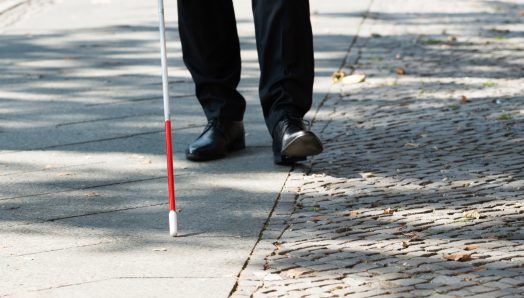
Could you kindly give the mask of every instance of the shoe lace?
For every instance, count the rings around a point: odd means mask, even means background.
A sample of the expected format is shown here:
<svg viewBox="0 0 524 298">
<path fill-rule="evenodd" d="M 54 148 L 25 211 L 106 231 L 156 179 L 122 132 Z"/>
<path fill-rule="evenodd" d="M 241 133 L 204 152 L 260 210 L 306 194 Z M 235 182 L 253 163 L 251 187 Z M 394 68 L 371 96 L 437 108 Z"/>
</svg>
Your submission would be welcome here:
<svg viewBox="0 0 524 298">
<path fill-rule="evenodd" d="M 210 130 L 211 128 L 216 127 L 225 138 L 227 139 L 225 135 L 222 131 L 222 125 L 220 121 L 219 117 L 215 117 L 208 120 L 208 123 L 205 128 L 200 137 Z"/>
<path fill-rule="evenodd" d="M 295 124 L 309 126 L 310 124 L 311 123 L 307 120 L 304 120 L 304 119 L 292 116 L 288 113 L 286 113 L 281 117 L 279 121 L 284 121 L 285 124 L 289 126 L 291 124 Z"/>
</svg>

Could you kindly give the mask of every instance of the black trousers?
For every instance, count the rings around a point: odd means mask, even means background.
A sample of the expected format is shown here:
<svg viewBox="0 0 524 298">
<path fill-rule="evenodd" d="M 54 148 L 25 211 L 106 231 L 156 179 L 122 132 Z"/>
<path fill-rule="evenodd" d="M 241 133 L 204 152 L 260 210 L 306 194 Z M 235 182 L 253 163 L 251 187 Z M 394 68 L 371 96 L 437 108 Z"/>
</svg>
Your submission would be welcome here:
<svg viewBox="0 0 524 298">
<path fill-rule="evenodd" d="M 303 117 L 311 107 L 314 75 L 313 39 L 310 18 L 309 0 L 252 0 L 253 11 L 255 23 L 257 47 L 261 72 L 259 94 L 265 120 L 271 134 L 274 127 L 283 114 L 288 112 L 297 117 Z M 236 89 L 240 80 L 241 66 L 240 48 L 232 0 L 178 0 L 179 28 L 182 45 L 184 61 L 191 74 L 196 85 L 196 95 L 208 119 L 218 117 L 235 120 L 242 120 L 246 105 L 245 99 Z"/>
</svg>

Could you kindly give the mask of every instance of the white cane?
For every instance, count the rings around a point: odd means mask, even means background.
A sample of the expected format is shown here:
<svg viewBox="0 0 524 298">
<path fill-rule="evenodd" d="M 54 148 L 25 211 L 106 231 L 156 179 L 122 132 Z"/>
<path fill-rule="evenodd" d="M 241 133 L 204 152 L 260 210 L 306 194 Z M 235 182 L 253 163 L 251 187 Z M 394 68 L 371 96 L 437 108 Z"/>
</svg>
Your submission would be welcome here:
<svg viewBox="0 0 524 298">
<path fill-rule="evenodd" d="M 158 0 L 159 18 L 160 41 L 161 51 L 162 76 L 163 90 L 164 113 L 165 117 L 166 148 L 167 160 L 168 179 L 169 201 L 169 219 L 170 235 L 174 237 L 177 235 L 177 218 L 175 206 L 175 195 L 173 171 L 172 144 L 171 132 L 170 113 L 169 92 L 169 88 L 167 64 L 166 44 L 165 35 L 165 30 L 164 11 L 163 0 Z"/>
</svg>

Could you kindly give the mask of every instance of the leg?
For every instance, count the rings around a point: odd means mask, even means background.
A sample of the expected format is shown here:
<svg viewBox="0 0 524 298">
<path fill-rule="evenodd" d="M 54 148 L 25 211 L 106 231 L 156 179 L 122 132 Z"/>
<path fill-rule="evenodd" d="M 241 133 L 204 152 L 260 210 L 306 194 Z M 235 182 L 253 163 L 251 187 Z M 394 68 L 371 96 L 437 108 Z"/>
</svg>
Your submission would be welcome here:
<svg viewBox="0 0 524 298">
<path fill-rule="evenodd" d="M 252 0 L 255 22 L 257 45 L 261 70 L 260 95 L 264 116 L 270 133 L 273 137 L 273 129 L 284 113 L 288 112 L 295 117 L 301 118 L 311 109 L 314 75 L 313 39 L 310 19 L 309 0 Z"/>
<path fill-rule="evenodd" d="M 218 117 L 232 120 L 241 121 L 246 107 L 245 99 L 235 90 L 240 80 L 241 65 L 240 56 L 240 49 L 232 0 L 178 0 L 179 28 L 184 61 L 192 76 L 196 86 L 196 95 L 208 119 Z"/>
</svg>

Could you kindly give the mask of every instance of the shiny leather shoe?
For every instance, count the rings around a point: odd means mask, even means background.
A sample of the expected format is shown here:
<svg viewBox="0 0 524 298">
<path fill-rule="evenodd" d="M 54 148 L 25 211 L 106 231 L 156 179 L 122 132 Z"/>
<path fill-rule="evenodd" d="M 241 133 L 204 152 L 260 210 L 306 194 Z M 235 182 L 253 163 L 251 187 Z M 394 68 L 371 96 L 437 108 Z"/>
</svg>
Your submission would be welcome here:
<svg viewBox="0 0 524 298">
<path fill-rule="evenodd" d="M 226 119 L 212 118 L 208 123 L 203 132 L 196 141 L 189 146 L 186 151 L 186 159 L 194 161 L 201 161 L 217 159 L 225 157 L 229 151 L 237 150 L 245 148 L 245 132 L 243 122 Z"/>
<path fill-rule="evenodd" d="M 306 160 L 307 156 L 311 156 L 319 154 L 323 151 L 323 146 L 321 141 L 317 135 L 307 129 L 303 119 L 294 117 L 288 114 L 286 114 L 277 124 L 273 132 L 273 142 L 274 162 L 277 164 L 286 164 Z"/>
</svg>

